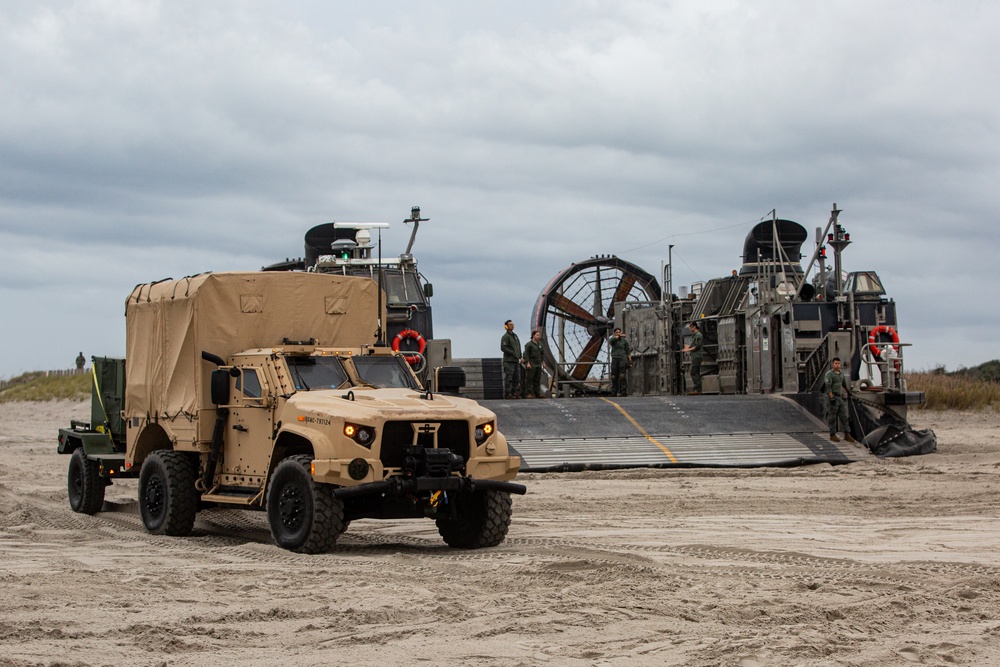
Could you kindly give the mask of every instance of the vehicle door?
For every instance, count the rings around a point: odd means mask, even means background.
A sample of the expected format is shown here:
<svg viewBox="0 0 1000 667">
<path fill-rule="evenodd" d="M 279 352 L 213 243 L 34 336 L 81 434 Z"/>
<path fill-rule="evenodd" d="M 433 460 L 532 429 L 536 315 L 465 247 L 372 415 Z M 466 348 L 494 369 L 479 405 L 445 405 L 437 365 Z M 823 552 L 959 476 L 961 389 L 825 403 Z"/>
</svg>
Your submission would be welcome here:
<svg viewBox="0 0 1000 667">
<path fill-rule="evenodd" d="M 273 407 L 269 398 L 271 394 L 262 368 L 249 367 L 237 367 L 239 374 L 234 377 L 234 387 L 227 426 L 230 430 L 225 439 L 222 485 L 255 486 L 262 484 L 265 478 L 270 457 L 273 433 Z"/>
</svg>

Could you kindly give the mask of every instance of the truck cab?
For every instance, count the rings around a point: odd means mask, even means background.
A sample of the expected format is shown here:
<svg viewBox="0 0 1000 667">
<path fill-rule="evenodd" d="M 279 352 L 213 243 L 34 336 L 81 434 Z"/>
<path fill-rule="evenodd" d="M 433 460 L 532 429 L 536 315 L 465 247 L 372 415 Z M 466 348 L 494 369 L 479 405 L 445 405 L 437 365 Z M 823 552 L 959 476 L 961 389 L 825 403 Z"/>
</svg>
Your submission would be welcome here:
<svg viewBox="0 0 1000 667">
<path fill-rule="evenodd" d="M 218 405 L 226 419 L 222 447 L 213 477 L 203 476 L 206 494 L 201 500 L 226 504 L 253 504 L 264 490 L 269 471 L 289 455 L 311 456 L 313 477 L 318 482 L 352 490 L 352 495 L 363 496 L 366 486 L 399 476 L 414 478 L 425 472 L 407 451 L 414 447 L 447 450 L 456 456 L 446 474 L 503 480 L 515 478 L 520 458 L 509 455 L 505 437 L 496 430 L 496 415 L 468 399 L 425 392 L 403 355 L 383 347 L 327 348 L 306 343 L 267 349 L 246 350 L 232 356 L 230 363 L 213 371 L 212 383 L 226 384 Z"/>
</svg>

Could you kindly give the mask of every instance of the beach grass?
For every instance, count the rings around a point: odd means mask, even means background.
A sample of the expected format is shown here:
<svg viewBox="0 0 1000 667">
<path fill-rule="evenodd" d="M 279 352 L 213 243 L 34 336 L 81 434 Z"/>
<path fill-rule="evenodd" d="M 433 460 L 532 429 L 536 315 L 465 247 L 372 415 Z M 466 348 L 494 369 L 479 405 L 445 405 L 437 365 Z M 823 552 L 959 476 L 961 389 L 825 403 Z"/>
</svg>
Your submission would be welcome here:
<svg viewBox="0 0 1000 667">
<path fill-rule="evenodd" d="M 926 403 L 920 408 L 934 410 L 969 410 L 1000 409 L 1000 383 L 984 379 L 974 374 L 959 372 L 945 373 L 938 370 L 907 374 L 907 388 L 911 391 L 923 391 L 926 396 Z M 0 392 L 0 403 L 14 401 L 44 401 L 64 399 L 73 400 L 86 400 L 90 398 L 92 377 L 89 373 L 65 376 L 48 376 L 43 372 L 32 372 L 12 379 L 11 386 Z"/>
<path fill-rule="evenodd" d="M 91 395 L 91 384 L 93 380 L 90 373 L 57 376 L 53 375 L 46 376 L 45 372 L 32 372 L 12 379 L 10 386 L 0 392 L 0 403 L 16 401 L 83 400 L 89 399 Z"/>
<path fill-rule="evenodd" d="M 926 403 L 920 408 L 932 410 L 966 410 L 975 411 L 1000 408 L 1000 384 L 994 381 L 981 379 L 965 373 L 947 373 L 933 372 L 907 373 L 907 390 L 912 391 L 921 391 L 925 393 Z"/>
</svg>

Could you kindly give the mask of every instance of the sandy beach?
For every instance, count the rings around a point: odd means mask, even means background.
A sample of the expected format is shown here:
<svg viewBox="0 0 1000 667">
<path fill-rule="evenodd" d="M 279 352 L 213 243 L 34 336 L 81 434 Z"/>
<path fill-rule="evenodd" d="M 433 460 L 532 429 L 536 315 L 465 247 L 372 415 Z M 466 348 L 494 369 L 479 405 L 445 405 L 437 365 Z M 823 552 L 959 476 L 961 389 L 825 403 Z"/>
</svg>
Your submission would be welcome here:
<svg viewBox="0 0 1000 667">
<path fill-rule="evenodd" d="M 913 425 L 937 431 L 938 453 L 919 457 L 791 468 L 651 470 L 521 475 L 529 494 L 514 499 L 514 520 L 506 542 L 493 550 L 463 551 L 446 548 L 431 520 L 353 522 L 334 552 L 316 557 L 293 554 L 273 546 L 263 513 L 215 509 L 201 513 L 193 535 L 184 539 L 147 535 L 135 510 L 136 481 L 124 479 L 108 489 L 107 498 L 119 510 L 88 516 L 72 513 L 66 500 L 67 457 L 56 454 L 56 431 L 74 418 L 88 418 L 89 403 L 52 402 L 0 404 L 0 666 L 192 665 L 254 667 L 276 665 L 671 665 L 759 667 L 777 665 L 1000 665 L 1000 415 L 916 412 Z"/>
</svg>

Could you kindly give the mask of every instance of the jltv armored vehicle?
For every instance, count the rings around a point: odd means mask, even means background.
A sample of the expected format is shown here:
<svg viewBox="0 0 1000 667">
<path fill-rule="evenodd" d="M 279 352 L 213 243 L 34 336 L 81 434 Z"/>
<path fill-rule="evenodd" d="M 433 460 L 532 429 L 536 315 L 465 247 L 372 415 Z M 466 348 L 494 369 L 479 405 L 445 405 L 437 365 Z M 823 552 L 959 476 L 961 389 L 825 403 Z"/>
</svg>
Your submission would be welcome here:
<svg viewBox="0 0 1000 667">
<path fill-rule="evenodd" d="M 59 431 L 59 452 L 71 455 L 68 483 L 71 508 L 91 514 L 101 510 L 105 487 L 118 477 L 138 477 L 139 509 L 145 529 L 154 534 L 187 535 L 201 506 L 265 510 L 275 543 L 304 554 L 329 551 L 353 518 L 433 518 L 443 538 L 451 546 L 466 548 L 494 546 L 504 540 L 512 517 L 511 493 L 525 493 L 525 487 L 514 482 L 520 458 L 510 455 L 493 413 L 470 400 L 425 391 L 402 356 L 388 348 L 372 345 L 381 301 L 376 282 L 365 278 L 311 273 L 214 273 L 137 286 L 126 301 L 127 361 L 102 360 L 94 382 L 118 373 L 115 390 L 95 385 L 94 421 Z"/>
</svg>

